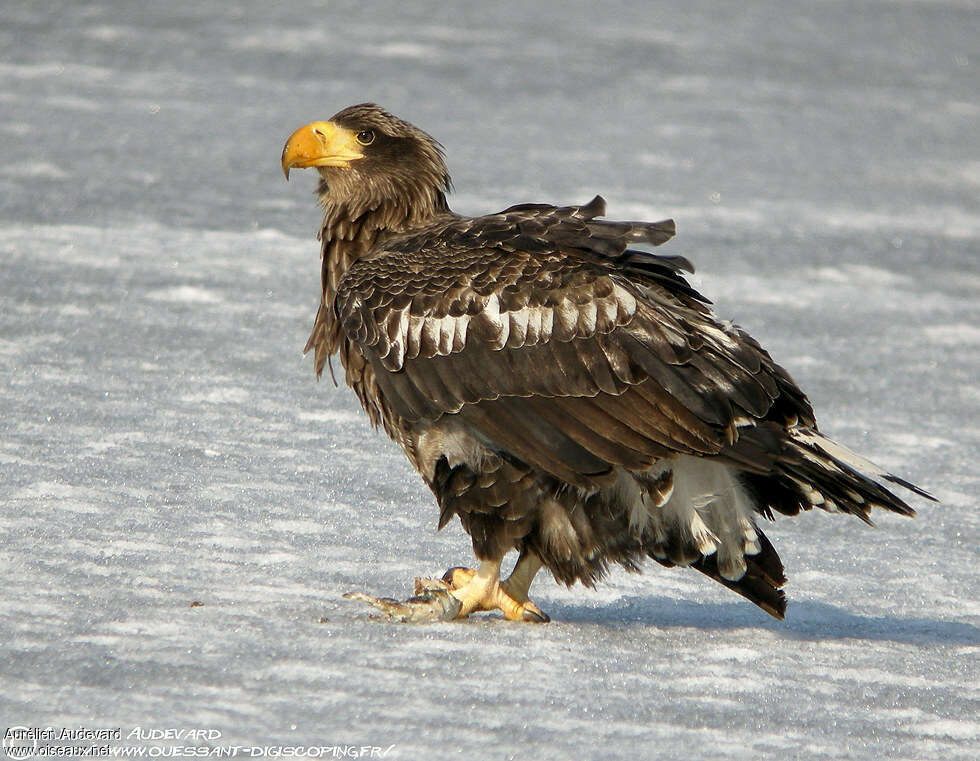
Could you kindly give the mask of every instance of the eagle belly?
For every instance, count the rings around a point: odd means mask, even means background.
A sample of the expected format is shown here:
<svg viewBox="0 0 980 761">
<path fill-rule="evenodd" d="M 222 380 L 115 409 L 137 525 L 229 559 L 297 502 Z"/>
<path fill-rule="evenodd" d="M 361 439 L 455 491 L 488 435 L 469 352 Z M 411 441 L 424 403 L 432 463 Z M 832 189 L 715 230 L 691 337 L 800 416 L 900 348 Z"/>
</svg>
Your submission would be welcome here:
<svg viewBox="0 0 980 761">
<path fill-rule="evenodd" d="M 684 455 L 662 459 L 646 470 L 636 471 L 617 466 L 591 487 L 569 484 L 506 453 L 495 451 L 449 414 L 420 433 L 406 450 L 436 496 L 440 509 L 440 527 L 458 515 L 479 559 L 497 558 L 514 548 L 533 551 L 558 580 L 569 585 L 579 581 L 591 587 L 615 562 L 636 571 L 643 559 L 652 558 L 665 565 L 692 565 L 723 582 L 737 583 L 747 572 L 747 559 L 769 546 L 755 524 L 753 497 L 743 486 L 735 468 L 715 460 Z"/>
</svg>

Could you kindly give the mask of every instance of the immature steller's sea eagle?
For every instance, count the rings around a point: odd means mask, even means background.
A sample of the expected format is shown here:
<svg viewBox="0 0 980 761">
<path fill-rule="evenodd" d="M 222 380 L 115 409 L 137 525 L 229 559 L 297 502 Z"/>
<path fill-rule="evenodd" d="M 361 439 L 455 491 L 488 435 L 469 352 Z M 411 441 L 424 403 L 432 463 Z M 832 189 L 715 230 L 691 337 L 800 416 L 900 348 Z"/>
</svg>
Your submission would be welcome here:
<svg viewBox="0 0 980 761">
<path fill-rule="evenodd" d="M 666 566 L 692 566 L 781 619 L 785 610 L 783 566 L 774 548 L 756 525 L 756 516 L 791 515 L 815 507 L 868 519 L 873 507 L 912 516 L 913 510 L 881 483 L 894 482 L 928 498 L 920 489 L 880 469 L 820 434 L 809 402 L 790 377 L 743 329 L 718 319 L 679 273 L 692 268 L 685 259 L 635 250 L 631 245 L 659 246 L 674 235 L 673 220 L 654 223 L 601 221 L 605 205 L 600 196 L 583 206 L 520 205 L 475 219 L 454 214 L 446 203 L 450 179 L 439 144 L 429 135 L 372 104 L 361 104 L 296 130 L 283 148 L 282 169 L 316 167 L 322 208 L 322 298 L 309 342 L 318 376 L 329 357 L 338 351 L 347 379 L 371 420 L 399 444 L 437 497 L 440 528 L 456 515 L 471 537 L 478 569 L 452 568 L 441 580 L 417 579 L 415 596 L 403 602 L 353 593 L 397 620 L 454 619 L 497 608 L 509 619 L 542 622 L 549 619 L 527 596 L 531 581 L 543 565 L 562 583 L 593 585 L 613 562 L 632 570 L 647 556 Z M 513 548 L 521 554 L 510 578 L 500 581 L 501 560 Z"/>
</svg>

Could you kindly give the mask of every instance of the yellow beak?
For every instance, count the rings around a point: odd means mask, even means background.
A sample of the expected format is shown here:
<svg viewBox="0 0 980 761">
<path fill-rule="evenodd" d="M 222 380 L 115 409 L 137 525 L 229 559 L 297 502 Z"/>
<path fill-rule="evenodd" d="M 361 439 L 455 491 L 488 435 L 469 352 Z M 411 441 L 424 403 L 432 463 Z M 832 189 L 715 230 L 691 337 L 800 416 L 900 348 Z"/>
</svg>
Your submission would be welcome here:
<svg viewBox="0 0 980 761">
<path fill-rule="evenodd" d="M 311 123 L 300 128 L 289 137 L 282 152 L 281 166 L 288 181 L 290 168 L 303 168 L 324 166 L 347 167 L 350 162 L 364 157 L 354 132 L 327 121 Z"/>
</svg>

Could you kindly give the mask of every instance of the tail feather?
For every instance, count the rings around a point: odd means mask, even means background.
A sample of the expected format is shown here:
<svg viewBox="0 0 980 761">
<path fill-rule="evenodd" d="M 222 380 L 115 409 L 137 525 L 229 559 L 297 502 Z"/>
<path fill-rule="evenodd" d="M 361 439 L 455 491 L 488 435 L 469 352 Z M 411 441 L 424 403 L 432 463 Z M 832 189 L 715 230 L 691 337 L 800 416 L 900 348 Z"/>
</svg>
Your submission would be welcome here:
<svg viewBox="0 0 980 761">
<path fill-rule="evenodd" d="M 908 516 L 915 515 L 914 510 L 885 485 L 901 486 L 924 498 L 935 501 L 933 497 L 918 487 L 888 472 L 810 428 L 799 426 L 787 429 L 777 424 L 764 422 L 758 425 L 740 428 L 738 441 L 721 454 L 737 477 L 748 503 L 742 518 L 751 522 L 755 541 L 745 542 L 742 534 L 732 534 L 737 542 L 736 552 L 744 562 L 744 573 L 738 577 L 731 564 L 730 538 L 724 530 L 726 521 L 711 520 L 715 512 L 701 507 L 693 517 L 705 516 L 709 538 L 715 540 L 711 547 L 695 547 L 696 552 L 674 553 L 669 551 L 669 540 L 676 537 L 668 532 L 661 543 L 650 543 L 646 550 L 649 555 L 665 566 L 689 565 L 754 603 L 777 619 L 784 617 L 787 602 L 782 588 L 786 582 L 783 566 L 773 546 L 751 519 L 752 509 L 771 519 L 773 511 L 789 515 L 816 507 L 829 511 L 854 514 L 870 524 L 872 508 L 878 508 Z M 691 526 L 684 536 L 697 537 L 692 517 L 680 511 L 680 518 L 667 526 Z M 700 484 L 712 494 L 725 492 L 717 484 L 705 482 Z M 725 505 L 734 510 L 741 503 L 736 499 Z M 682 459 L 678 458 L 674 466 L 675 482 Z M 681 487 L 675 483 L 674 496 L 681 494 Z M 690 494 L 684 494 L 684 503 L 690 502 Z M 689 482 L 697 474 L 686 473 Z"/>
<path fill-rule="evenodd" d="M 884 486 L 880 481 L 885 481 L 903 486 L 923 497 L 935 501 L 933 497 L 917 487 L 887 472 L 868 460 L 811 429 L 800 428 L 791 430 L 787 445 L 780 459 L 780 470 L 796 483 L 811 505 L 831 511 L 853 513 L 870 524 L 871 509 L 875 507 L 912 517 L 916 512 L 906 502 Z"/>
<path fill-rule="evenodd" d="M 802 427 L 790 429 L 783 440 L 769 473 L 743 471 L 742 479 L 755 495 L 762 512 L 767 513 L 771 510 L 790 515 L 816 507 L 832 512 L 852 513 L 871 525 L 871 509 L 878 508 L 908 516 L 915 515 L 915 510 L 884 484 L 901 486 L 924 498 L 935 501 L 931 495 L 911 483 L 889 473 L 873 463 L 812 429 Z M 755 432 L 751 429 L 744 433 L 751 438 Z"/>
<path fill-rule="evenodd" d="M 717 553 L 702 556 L 690 566 L 733 591 L 748 599 L 770 615 L 780 620 L 784 619 L 786 607 L 786 597 L 781 588 L 785 585 L 786 579 L 782 563 L 774 547 L 765 535 L 756 527 L 760 551 L 756 554 L 745 556 L 746 570 L 743 576 L 735 581 L 727 579 L 720 573 L 717 561 Z M 650 553 L 651 557 L 664 566 L 671 567 L 676 564 L 665 558 L 660 558 Z"/>
<path fill-rule="evenodd" d="M 922 489 L 908 481 L 892 474 L 888 473 L 882 473 L 881 478 L 898 485 L 922 497 L 934 502 L 938 501 L 937 499 Z"/>
</svg>

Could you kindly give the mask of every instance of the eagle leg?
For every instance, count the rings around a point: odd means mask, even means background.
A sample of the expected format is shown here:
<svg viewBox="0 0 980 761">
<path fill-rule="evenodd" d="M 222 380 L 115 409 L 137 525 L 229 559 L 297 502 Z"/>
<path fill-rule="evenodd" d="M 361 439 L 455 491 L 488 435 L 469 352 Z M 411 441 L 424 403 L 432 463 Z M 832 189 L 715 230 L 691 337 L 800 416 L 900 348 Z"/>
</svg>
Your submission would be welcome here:
<svg viewBox="0 0 980 761">
<path fill-rule="evenodd" d="M 531 552 L 522 554 L 511 576 L 501 583 L 499 576 L 501 560 L 483 561 L 477 570 L 454 566 L 441 579 L 419 578 L 415 579 L 415 595 L 404 601 L 387 598 L 379 598 L 357 592 L 344 594 L 344 598 L 368 603 L 381 611 L 389 620 L 407 623 L 422 623 L 466 618 L 472 612 L 500 610 L 507 620 L 545 623 L 551 620 L 526 596 L 531 582 L 541 566 L 541 561 Z"/>
<path fill-rule="evenodd" d="M 453 595 L 461 600 L 460 618 L 467 616 L 470 612 L 500 610 L 507 620 L 546 623 L 551 620 L 537 605 L 528 599 L 528 592 L 531 582 L 543 563 L 533 552 L 525 551 L 521 555 L 510 577 L 503 582 L 499 580 L 500 561 L 484 561 L 478 570 L 457 567 L 450 569 L 442 578 L 453 590 Z"/>
</svg>

